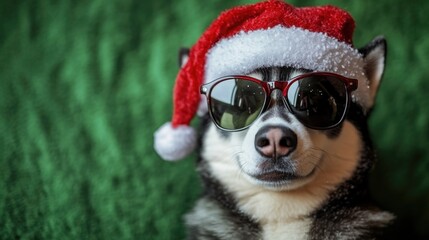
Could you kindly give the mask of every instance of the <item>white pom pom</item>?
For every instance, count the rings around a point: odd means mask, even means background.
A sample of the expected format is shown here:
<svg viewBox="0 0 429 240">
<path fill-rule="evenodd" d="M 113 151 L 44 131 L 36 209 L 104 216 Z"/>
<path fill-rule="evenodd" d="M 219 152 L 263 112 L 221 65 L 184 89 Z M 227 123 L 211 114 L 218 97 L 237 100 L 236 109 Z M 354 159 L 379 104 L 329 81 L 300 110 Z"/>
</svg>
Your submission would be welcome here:
<svg viewBox="0 0 429 240">
<path fill-rule="evenodd" d="M 154 134 L 154 138 L 155 142 L 154 147 L 156 151 L 164 160 L 173 161 L 178 160 L 183 158 L 193 151 L 196 145 L 196 135 L 195 131 L 192 127 L 185 125 L 181 125 L 175 128 L 172 127 L 171 122 L 167 122 L 158 129 Z"/>
</svg>

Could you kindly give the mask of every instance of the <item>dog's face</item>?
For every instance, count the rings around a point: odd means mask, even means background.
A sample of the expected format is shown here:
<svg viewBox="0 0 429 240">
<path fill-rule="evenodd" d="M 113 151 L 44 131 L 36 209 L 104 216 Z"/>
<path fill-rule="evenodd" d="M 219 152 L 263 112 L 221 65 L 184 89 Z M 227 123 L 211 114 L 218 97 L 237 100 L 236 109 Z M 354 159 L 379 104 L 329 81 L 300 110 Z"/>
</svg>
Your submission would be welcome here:
<svg viewBox="0 0 429 240">
<path fill-rule="evenodd" d="M 223 134 L 224 141 L 230 146 L 240 146 L 240 151 L 232 157 L 237 164 L 238 170 L 247 180 L 256 185 L 275 190 L 288 190 L 300 187 L 313 180 L 316 175 L 323 169 L 323 160 L 339 154 L 334 150 L 344 148 L 341 136 L 345 132 L 342 125 L 328 131 L 313 130 L 304 126 L 288 109 L 280 91 L 273 91 L 270 97 L 269 108 L 247 130 L 239 133 Z M 288 81 L 292 78 L 305 73 L 301 70 L 290 68 L 268 68 L 251 73 L 254 78 L 267 81 Z"/>
<path fill-rule="evenodd" d="M 305 126 L 288 110 L 281 91 L 276 91 L 271 92 L 269 106 L 263 114 L 246 130 L 237 132 L 227 132 L 217 129 L 215 125 L 210 126 L 206 136 L 205 147 L 203 153 L 208 159 L 213 160 L 212 166 L 219 166 L 218 172 L 224 175 L 223 179 L 228 178 L 234 179 L 243 178 L 251 184 L 272 190 L 292 190 L 312 182 L 320 173 L 327 174 L 331 177 L 339 175 L 343 176 L 349 173 L 355 168 L 358 159 L 360 144 L 357 131 L 353 125 L 347 121 L 332 129 L 326 130 L 314 130 Z M 287 81 L 308 71 L 292 68 L 274 67 L 261 69 L 250 74 L 251 77 L 264 81 Z M 236 176 L 229 177 L 225 176 L 228 171 L 235 172 Z"/>
<path fill-rule="evenodd" d="M 227 185 L 239 189 L 249 185 L 275 191 L 306 189 L 311 192 L 312 186 L 317 186 L 317 189 L 330 189 L 351 176 L 359 163 L 361 152 L 364 145 L 357 126 L 347 118 L 340 124 L 334 128 L 326 130 L 317 130 L 307 127 L 296 118 L 288 109 L 281 91 L 274 90 L 269 97 L 270 101 L 267 109 L 246 130 L 234 132 L 226 132 L 217 128 L 213 123 L 209 124 L 203 138 L 202 155 L 209 163 L 213 174 Z M 370 82 L 373 99 L 384 68 L 385 41 L 378 39 L 369 44 L 366 48 L 360 50 L 364 56 L 367 64 L 365 73 Z M 264 81 L 286 81 L 312 70 L 304 70 L 285 67 L 268 67 L 254 71 L 249 76 Z"/>
</svg>

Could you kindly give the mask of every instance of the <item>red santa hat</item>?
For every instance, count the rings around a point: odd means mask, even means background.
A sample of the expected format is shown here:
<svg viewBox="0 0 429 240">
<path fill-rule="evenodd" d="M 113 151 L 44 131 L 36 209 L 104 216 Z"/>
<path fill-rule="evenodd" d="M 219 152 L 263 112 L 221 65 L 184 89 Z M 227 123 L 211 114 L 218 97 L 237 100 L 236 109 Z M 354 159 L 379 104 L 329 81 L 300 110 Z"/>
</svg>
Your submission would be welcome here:
<svg viewBox="0 0 429 240">
<path fill-rule="evenodd" d="M 333 6 L 309 7 L 297 8 L 278 0 L 271 0 L 260 3 L 233 8 L 222 13 L 206 30 L 190 51 L 188 60 L 178 74 L 174 91 L 174 109 L 172 121 L 165 124 L 155 133 L 155 150 L 166 160 L 177 160 L 183 158 L 193 150 L 196 144 L 196 133 L 189 125 L 195 114 L 201 115 L 207 113 L 207 106 L 199 91 L 200 85 L 226 75 L 247 74 L 258 68 L 273 66 L 286 66 L 338 73 L 345 76 L 359 80 L 358 90 L 353 93 L 353 100 L 365 108 L 371 105 L 366 77 L 363 69 L 364 63 L 363 56 L 352 46 L 352 38 L 355 25 L 352 17 L 345 11 Z"/>
</svg>

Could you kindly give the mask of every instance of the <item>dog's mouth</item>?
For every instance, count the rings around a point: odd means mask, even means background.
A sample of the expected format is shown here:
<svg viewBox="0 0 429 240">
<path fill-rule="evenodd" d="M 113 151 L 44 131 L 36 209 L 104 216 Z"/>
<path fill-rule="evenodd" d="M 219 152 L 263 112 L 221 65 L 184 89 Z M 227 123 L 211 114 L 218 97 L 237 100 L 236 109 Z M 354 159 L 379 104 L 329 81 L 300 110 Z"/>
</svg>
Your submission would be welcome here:
<svg viewBox="0 0 429 240">
<path fill-rule="evenodd" d="M 276 169 L 268 171 L 264 171 L 259 173 L 253 174 L 247 174 L 251 181 L 258 185 L 262 186 L 269 189 L 276 190 L 281 190 L 294 189 L 304 185 L 313 179 L 317 168 L 313 168 L 308 174 L 304 175 L 300 175 L 295 172 L 288 171 L 284 171 Z"/>
<path fill-rule="evenodd" d="M 246 179 L 251 183 L 272 190 L 278 191 L 295 189 L 305 185 L 313 180 L 317 175 L 319 167 L 317 167 L 322 159 L 322 157 L 315 159 L 314 155 L 311 164 L 307 158 L 299 157 L 299 158 L 291 156 L 286 158 L 270 159 L 266 158 L 262 159 L 258 159 L 240 158 L 241 155 L 237 155 L 236 159 L 240 169 Z"/>
<path fill-rule="evenodd" d="M 251 176 L 259 180 L 264 181 L 273 182 L 289 180 L 293 180 L 299 177 L 291 173 L 274 170 L 274 171 L 267 172 L 259 174 L 258 174 Z"/>
<path fill-rule="evenodd" d="M 281 182 L 294 180 L 303 179 L 309 177 L 314 174 L 315 170 L 314 168 L 310 173 L 304 176 L 301 176 L 294 173 L 276 170 L 265 172 L 258 174 L 253 174 L 252 177 L 261 181 L 268 182 Z"/>
</svg>

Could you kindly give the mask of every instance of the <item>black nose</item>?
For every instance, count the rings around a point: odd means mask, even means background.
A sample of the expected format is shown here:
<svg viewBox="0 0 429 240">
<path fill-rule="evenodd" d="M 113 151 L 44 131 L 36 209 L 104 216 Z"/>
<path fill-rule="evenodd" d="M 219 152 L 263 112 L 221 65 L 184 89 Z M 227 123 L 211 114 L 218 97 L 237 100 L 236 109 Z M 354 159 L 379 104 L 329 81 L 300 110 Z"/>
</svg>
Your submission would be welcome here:
<svg viewBox="0 0 429 240">
<path fill-rule="evenodd" d="M 262 155 L 267 157 L 271 157 L 275 158 L 289 155 L 289 154 L 295 150 L 297 143 L 297 137 L 295 133 L 290 129 L 285 127 L 277 126 L 268 126 L 263 128 L 258 131 L 255 137 L 255 147 L 258 152 Z"/>
</svg>

